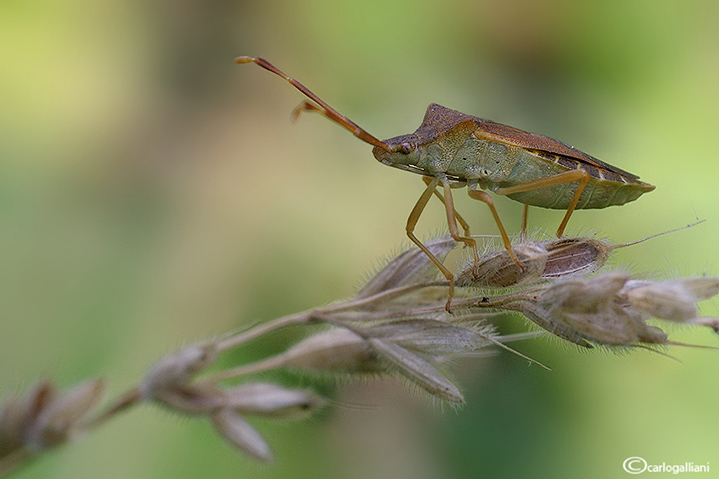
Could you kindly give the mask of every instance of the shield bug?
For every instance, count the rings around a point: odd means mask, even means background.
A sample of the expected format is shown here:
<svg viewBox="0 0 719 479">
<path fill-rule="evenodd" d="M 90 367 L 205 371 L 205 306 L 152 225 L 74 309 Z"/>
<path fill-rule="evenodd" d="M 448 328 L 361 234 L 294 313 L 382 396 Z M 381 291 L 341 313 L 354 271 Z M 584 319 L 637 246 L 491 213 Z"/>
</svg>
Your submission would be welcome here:
<svg viewBox="0 0 719 479">
<path fill-rule="evenodd" d="M 523 270 L 523 266 L 512 250 L 510 240 L 495 208 L 492 196 L 484 190 L 508 197 L 525 205 L 529 205 L 566 211 L 556 233 L 560 238 L 574 209 L 603 208 L 627 203 L 654 189 L 653 185 L 640 181 L 638 176 L 603 162 L 571 146 L 548 137 L 456 111 L 437 104 L 430 104 L 419 128 L 413 133 L 381 141 L 334 109 L 298 81 L 288 76 L 263 58 L 242 56 L 235 59 L 235 63 L 253 63 L 285 79 L 312 101 L 304 101 L 293 112 L 294 119 L 303 111 L 315 111 L 344 127 L 361 140 L 373 146 L 373 156 L 383 164 L 421 175 L 427 186 L 410 213 L 406 226 L 406 234 L 432 261 L 449 281 L 448 311 L 454 290 L 454 275 L 425 246 L 413 233 L 417 222 L 433 193 L 441 199 L 445 207 L 449 232 L 454 239 L 473 248 L 475 260 L 479 261 L 476 242 L 469 234 L 469 226 L 455 211 L 451 189 L 467 186 L 470 197 L 488 204 L 501 235 L 504 246 L 514 262 Z M 459 233 L 458 222 L 464 230 L 464 236 Z M 438 186 L 442 187 L 444 196 L 437 191 Z"/>
</svg>

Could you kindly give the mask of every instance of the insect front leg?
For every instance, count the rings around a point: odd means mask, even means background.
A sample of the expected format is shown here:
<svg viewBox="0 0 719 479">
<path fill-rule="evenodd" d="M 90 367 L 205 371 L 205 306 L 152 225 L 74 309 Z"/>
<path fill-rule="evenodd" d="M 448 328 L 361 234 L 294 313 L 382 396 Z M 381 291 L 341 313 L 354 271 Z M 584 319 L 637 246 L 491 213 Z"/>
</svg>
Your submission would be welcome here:
<svg viewBox="0 0 719 479">
<path fill-rule="evenodd" d="M 580 180 L 578 187 L 561 223 L 557 231 L 558 238 L 562 236 L 571 215 L 575 209 L 582 193 L 589 180 L 590 176 L 586 171 L 580 169 L 576 170 L 571 170 L 544 178 L 542 178 L 519 185 L 497 189 L 495 193 L 501 195 L 508 195 L 516 193 L 531 191 L 542 188 L 567 183 L 574 181 Z"/>
<path fill-rule="evenodd" d="M 457 222 L 459 222 L 462 227 L 464 231 L 464 235 L 467 237 L 471 237 L 470 231 L 470 227 L 464 218 L 454 209 Z M 444 196 L 435 188 L 434 193 L 435 195 L 442 203 L 446 207 Z M 431 182 L 433 177 L 423 176 L 422 178 L 426 185 L 429 185 Z M 465 184 L 459 184 L 460 187 Z"/>
<path fill-rule="evenodd" d="M 442 273 L 449 282 L 449 288 L 448 297 L 445 308 L 450 313 L 451 300 L 454 295 L 454 276 L 443 264 L 413 233 L 419 218 L 430 198 L 431 198 L 440 182 L 440 178 L 434 177 L 427 184 L 427 186 L 412 210 L 408 218 L 406 226 L 406 231 L 407 235 L 412 242 L 420 248 Z"/>
<path fill-rule="evenodd" d="M 458 214 L 455 209 L 450 184 L 446 179 L 440 177 L 440 181 L 444 190 L 444 196 L 443 203 L 445 207 L 450 234 L 455 241 L 462 242 L 473 249 L 475 264 L 479 262 L 479 256 L 476 242 L 473 238 L 469 237 L 468 225 Z M 457 224 L 458 219 L 465 230 L 465 236 L 460 236 Z"/>
</svg>

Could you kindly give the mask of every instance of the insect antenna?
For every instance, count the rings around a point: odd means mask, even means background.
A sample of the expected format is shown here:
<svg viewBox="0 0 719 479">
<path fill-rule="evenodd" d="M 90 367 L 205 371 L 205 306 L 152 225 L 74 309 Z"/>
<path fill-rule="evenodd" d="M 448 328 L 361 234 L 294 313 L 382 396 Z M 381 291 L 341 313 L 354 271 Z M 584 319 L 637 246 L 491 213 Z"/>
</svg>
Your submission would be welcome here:
<svg viewBox="0 0 719 479">
<path fill-rule="evenodd" d="M 300 104 L 292 113 L 292 118 L 296 119 L 302 111 L 308 110 L 318 112 L 351 132 L 357 137 L 365 142 L 390 152 L 389 146 L 372 135 L 346 117 L 342 115 L 326 103 L 298 81 L 286 75 L 265 59 L 258 57 L 239 56 L 234 61 L 239 64 L 248 63 L 254 63 L 263 68 L 283 78 L 309 98 L 314 101 L 317 105 L 306 101 Z"/>
</svg>

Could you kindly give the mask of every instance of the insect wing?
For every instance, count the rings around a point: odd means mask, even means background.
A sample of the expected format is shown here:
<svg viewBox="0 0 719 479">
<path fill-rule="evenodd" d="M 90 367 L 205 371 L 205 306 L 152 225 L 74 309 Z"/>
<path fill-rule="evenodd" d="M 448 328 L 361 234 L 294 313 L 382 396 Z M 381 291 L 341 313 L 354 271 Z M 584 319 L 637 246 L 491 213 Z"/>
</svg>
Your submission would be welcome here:
<svg viewBox="0 0 719 479">
<path fill-rule="evenodd" d="M 538 150 L 571 158 L 594 166 L 599 168 L 608 170 L 631 179 L 638 179 L 638 176 L 606 163 L 562 142 L 537 133 L 532 133 L 489 120 L 477 118 L 480 130 L 482 135 L 495 141 L 500 141 L 512 145 L 532 150 Z"/>
</svg>

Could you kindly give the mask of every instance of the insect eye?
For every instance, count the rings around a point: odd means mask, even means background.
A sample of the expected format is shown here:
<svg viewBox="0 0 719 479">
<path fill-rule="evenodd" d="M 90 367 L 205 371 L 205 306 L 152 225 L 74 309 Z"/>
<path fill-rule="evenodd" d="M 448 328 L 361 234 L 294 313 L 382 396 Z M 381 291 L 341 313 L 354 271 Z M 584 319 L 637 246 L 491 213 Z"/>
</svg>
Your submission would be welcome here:
<svg viewBox="0 0 719 479">
<path fill-rule="evenodd" d="M 407 142 L 400 144 L 400 151 L 405 154 L 407 154 L 411 153 L 414 149 L 414 145 L 408 142 Z"/>
</svg>

